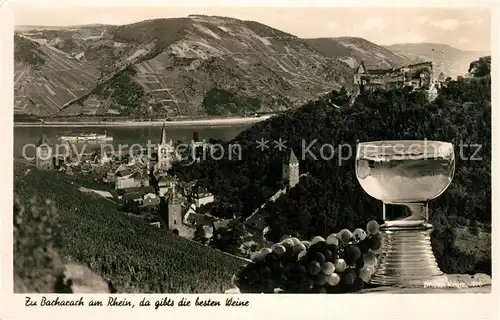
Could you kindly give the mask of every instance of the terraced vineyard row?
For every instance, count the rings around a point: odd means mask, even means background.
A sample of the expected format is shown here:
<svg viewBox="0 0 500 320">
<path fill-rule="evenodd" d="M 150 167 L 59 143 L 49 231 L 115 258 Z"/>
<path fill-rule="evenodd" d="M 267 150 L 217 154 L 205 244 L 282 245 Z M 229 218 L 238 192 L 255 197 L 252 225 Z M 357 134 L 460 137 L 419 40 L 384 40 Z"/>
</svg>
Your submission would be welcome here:
<svg viewBox="0 0 500 320">
<path fill-rule="evenodd" d="M 175 236 L 163 229 L 159 229 L 128 217 L 119 212 L 113 204 L 101 198 L 82 193 L 77 188 L 66 181 L 64 176 L 58 173 L 33 171 L 26 175 L 21 165 L 17 164 L 14 190 L 19 193 L 25 203 L 34 195 L 55 200 L 64 231 L 65 246 L 62 253 L 80 263 L 87 265 L 94 271 L 106 278 L 110 279 L 119 292 L 170 292 L 197 293 L 222 292 L 231 287 L 230 281 L 231 277 L 243 261 L 206 247 Z"/>
</svg>

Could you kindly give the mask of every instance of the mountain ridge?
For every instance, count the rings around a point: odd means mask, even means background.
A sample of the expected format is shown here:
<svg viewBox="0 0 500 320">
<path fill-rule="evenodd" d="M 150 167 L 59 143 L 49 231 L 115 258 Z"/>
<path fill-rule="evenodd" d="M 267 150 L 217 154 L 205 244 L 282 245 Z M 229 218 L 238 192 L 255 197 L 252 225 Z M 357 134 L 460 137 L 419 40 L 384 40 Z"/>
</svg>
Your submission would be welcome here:
<svg viewBox="0 0 500 320">
<path fill-rule="evenodd" d="M 446 76 L 455 77 L 466 74 L 468 71 L 469 63 L 477 59 L 482 56 L 490 55 L 492 53 L 485 51 L 473 51 L 463 50 L 449 45 L 436 43 L 400 43 L 384 47 L 394 52 L 405 54 L 410 58 L 430 61 L 434 61 L 436 65 L 436 74 L 442 71 Z M 443 63 L 443 51 L 444 53 L 444 66 Z"/>
<path fill-rule="evenodd" d="M 245 21 L 232 18 L 196 16 L 180 18 L 148 20 L 127 25 L 107 27 L 105 31 L 83 36 L 76 31 L 69 36 L 62 32 L 41 31 L 37 36 L 51 36 L 50 43 L 74 56 L 83 64 L 101 71 L 101 76 L 111 73 L 121 66 L 125 68 L 109 79 L 98 84 L 89 96 L 57 113 L 63 115 L 115 113 L 148 116 L 240 115 L 258 111 L 280 111 L 292 108 L 335 88 L 349 85 L 351 69 L 340 61 L 323 56 L 294 35 L 251 21 Z M 129 63 L 131 58 L 143 55 L 139 60 Z M 145 54 L 145 46 L 149 47 L 150 52 Z M 115 92 L 122 93 L 119 97 Z"/>
<path fill-rule="evenodd" d="M 272 112 L 292 109 L 331 90 L 351 87 L 354 69 L 362 60 L 370 68 L 392 68 L 429 59 L 417 50 L 391 50 L 362 38 L 349 37 L 305 39 L 258 22 L 218 16 L 190 15 L 186 17 L 162 19 L 151 19 L 124 25 L 110 25 L 98 24 L 19 32 L 26 41 L 36 43 L 34 47 L 25 44 L 23 50 L 17 52 L 15 70 L 16 114 L 33 114 L 38 116 L 117 115 L 136 117 L 172 117 L 245 115 L 256 112 Z M 20 37 L 15 37 L 15 45 L 20 47 Z M 454 69 L 464 69 L 468 67 L 451 65 Z M 81 70 L 85 77 L 76 71 Z"/>
</svg>

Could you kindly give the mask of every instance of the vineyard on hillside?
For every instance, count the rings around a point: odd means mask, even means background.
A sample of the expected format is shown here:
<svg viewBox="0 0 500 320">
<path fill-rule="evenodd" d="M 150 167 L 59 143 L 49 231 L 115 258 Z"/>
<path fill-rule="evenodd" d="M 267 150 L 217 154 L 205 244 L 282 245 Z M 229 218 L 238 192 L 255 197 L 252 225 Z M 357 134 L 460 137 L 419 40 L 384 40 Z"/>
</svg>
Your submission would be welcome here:
<svg viewBox="0 0 500 320">
<path fill-rule="evenodd" d="M 113 204 L 105 199 L 84 194 L 66 180 L 63 174 L 52 172 L 41 172 L 34 170 L 25 175 L 23 165 L 15 164 L 14 190 L 20 195 L 22 203 L 29 207 L 32 196 L 55 201 L 62 230 L 62 244 L 61 254 L 72 260 L 88 266 L 94 271 L 112 282 L 118 292 L 177 293 L 207 293 L 222 292 L 231 287 L 230 278 L 244 262 L 240 260 L 176 236 L 164 229 L 158 229 L 143 222 L 130 218 L 119 212 Z"/>
</svg>

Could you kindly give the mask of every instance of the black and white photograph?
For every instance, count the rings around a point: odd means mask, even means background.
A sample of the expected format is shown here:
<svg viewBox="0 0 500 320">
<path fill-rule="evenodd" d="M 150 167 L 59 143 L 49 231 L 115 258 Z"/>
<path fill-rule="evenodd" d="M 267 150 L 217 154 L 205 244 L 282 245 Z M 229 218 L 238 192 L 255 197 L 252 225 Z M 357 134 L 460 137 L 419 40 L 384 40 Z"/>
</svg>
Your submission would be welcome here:
<svg viewBox="0 0 500 320">
<path fill-rule="evenodd" d="M 354 294 L 471 293 L 489 295 L 492 291 L 492 26 L 491 7 L 473 7 L 241 7 L 237 6 L 77 7 L 45 7 L 13 4 L 13 153 L 13 292 L 19 294 L 59 294 L 46 304 L 56 306 L 72 294 L 224 294 L 234 306 L 244 306 L 247 294 Z M 197 306 L 218 306 L 211 298 L 200 296 L 192 299 Z M 126 304 L 120 296 L 107 304 Z"/>
</svg>

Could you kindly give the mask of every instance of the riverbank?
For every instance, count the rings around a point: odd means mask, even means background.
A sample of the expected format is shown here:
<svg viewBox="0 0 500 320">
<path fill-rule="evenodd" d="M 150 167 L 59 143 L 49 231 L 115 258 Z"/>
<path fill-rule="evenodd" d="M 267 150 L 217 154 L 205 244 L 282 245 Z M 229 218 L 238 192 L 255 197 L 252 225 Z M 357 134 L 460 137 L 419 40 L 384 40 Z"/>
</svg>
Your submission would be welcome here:
<svg viewBox="0 0 500 320">
<path fill-rule="evenodd" d="M 210 127 L 227 126 L 241 124 L 251 124 L 260 122 L 268 119 L 274 115 L 264 115 L 259 117 L 242 117 L 226 118 L 210 119 L 188 120 L 173 120 L 164 122 L 164 120 L 148 120 L 142 121 L 138 120 L 116 121 L 84 121 L 80 122 L 68 121 L 44 121 L 44 127 L 129 127 L 133 126 L 140 127 L 161 126 L 165 123 L 167 127 L 186 127 L 201 126 Z M 14 122 L 14 127 L 41 127 L 41 122 Z"/>
</svg>

